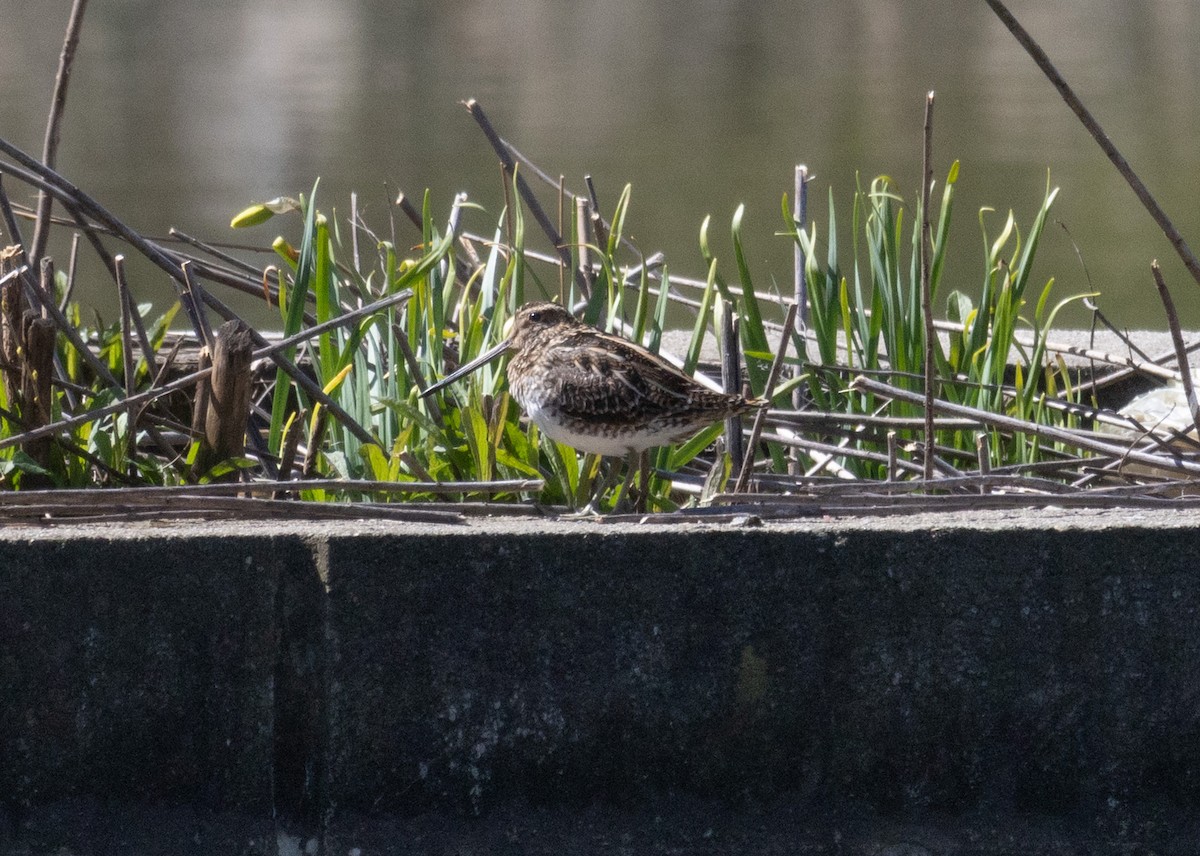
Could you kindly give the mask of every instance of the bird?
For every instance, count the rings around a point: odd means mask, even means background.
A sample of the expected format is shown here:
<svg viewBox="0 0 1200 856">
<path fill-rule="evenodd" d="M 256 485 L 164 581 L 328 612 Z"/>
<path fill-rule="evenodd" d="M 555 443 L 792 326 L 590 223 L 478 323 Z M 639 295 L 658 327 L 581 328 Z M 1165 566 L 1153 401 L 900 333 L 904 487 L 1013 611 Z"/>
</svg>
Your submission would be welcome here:
<svg viewBox="0 0 1200 856">
<path fill-rule="evenodd" d="M 523 304 L 509 321 L 502 341 L 422 392 L 422 397 L 430 395 L 506 353 L 512 354 L 506 370 L 510 394 L 527 416 L 550 438 L 583 452 L 608 457 L 628 457 L 630 466 L 624 497 L 633 474 L 633 460 L 652 448 L 682 442 L 714 422 L 767 405 L 764 400 L 712 391 L 662 358 L 630 340 L 604 332 L 575 318 L 565 307 L 548 301 Z"/>
</svg>

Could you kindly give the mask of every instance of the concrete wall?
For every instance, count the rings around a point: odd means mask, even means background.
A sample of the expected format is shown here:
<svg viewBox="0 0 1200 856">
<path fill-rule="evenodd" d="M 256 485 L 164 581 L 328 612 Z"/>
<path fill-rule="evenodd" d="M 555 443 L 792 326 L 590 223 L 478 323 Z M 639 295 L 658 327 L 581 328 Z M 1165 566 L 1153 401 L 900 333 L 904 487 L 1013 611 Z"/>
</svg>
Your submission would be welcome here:
<svg viewBox="0 0 1200 856">
<path fill-rule="evenodd" d="M 1107 817 L 1116 825 L 1129 807 L 1200 808 L 1200 529 L 1182 516 L 1040 513 L 1025 516 L 976 514 L 933 520 L 815 521 L 751 528 L 615 527 L 592 523 L 546 526 L 498 522 L 467 527 L 335 526 L 10 530 L 0 539 L 0 792 L 14 828 L 45 805 L 84 798 L 128 805 L 185 805 L 268 818 L 273 808 L 294 827 L 312 829 L 352 814 L 487 816 L 514 804 L 566 811 L 596 804 L 635 807 L 675 794 L 734 808 L 786 800 L 806 806 L 856 805 L 876 814 L 912 817 L 960 816 L 995 804 L 1038 815 Z"/>
</svg>

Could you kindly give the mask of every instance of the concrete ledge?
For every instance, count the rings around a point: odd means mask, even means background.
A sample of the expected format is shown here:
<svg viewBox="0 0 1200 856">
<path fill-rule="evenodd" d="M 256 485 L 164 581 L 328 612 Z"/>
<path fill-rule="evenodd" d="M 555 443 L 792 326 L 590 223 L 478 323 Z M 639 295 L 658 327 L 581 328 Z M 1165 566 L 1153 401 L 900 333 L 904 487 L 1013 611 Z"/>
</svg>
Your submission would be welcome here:
<svg viewBox="0 0 1200 856">
<path fill-rule="evenodd" d="M 274 674 L 280 659 L 276 631 L 277 596 L 284 574 L 312 572 L 309 551 L 271 537 L 180 538 L 146 531 L 136 540 L 121 532 L 76 531 L 60 539 L 52 529 L 28 540 L 9 530 L 0 541 L 0 747 L 0 791 L 11 805 L 30 805 L 79 794 L 151 800 L 200 800 L 218 807 L 230 805 L 269 810 L 272 800 Z"/>
<path fill-rule="evenodd" d="M 486 522 L 462 529 L 381 524 L 14 529 L 0 533 L 0 781 L 12 846 L 70 847 L 79 812 L 117 826 L 139 807 L 220 817 L 232 812 L 258 831 L 274 809 L 286 834 L 316 838 L 340 854 L 392 831 L 409 841 L 423 823 L 440 843 L 481 844 L 500 817 L 560 841 L 564 852 L 662 852 L 628 842 L 571 850 L 569 829 L 586 838 L 587 816 L 691 824 L 692 812 L 721 819 L 744 852 L 761 826 L 763 849 L 787 817 L 828 818 L 804 840 L 832 848 L 831 829 L 877 831 L 908 822 L 928 853 L 954 828 L 955 852 L 1058 852 L 1047 841 L 1151 842 L 1167 853 L 1188 833 L 1200 796 L 1200 522 L 1178 512 L 1038 512 L 800 522 L 752 528 Z M 1025 827 L 1041 849 L 1004 848 L 981 830 Z"/>
</svg>

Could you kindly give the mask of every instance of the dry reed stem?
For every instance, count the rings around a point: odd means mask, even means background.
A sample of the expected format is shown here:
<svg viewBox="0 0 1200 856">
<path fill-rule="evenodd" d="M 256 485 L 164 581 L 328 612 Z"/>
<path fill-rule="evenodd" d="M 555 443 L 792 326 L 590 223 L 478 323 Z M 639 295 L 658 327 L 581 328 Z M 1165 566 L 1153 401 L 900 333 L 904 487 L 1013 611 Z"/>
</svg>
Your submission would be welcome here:
<svg viewBox="0 0 1200 856">
<path fill-rule="evenodd" d="M 56 162 L 60 136 L 62 116 L 64 111 L 71 70 L 78 45 L 87 0 L 74 0 L 70 14 L 59 62 L 43 145 L 42 162 L 52 168 Z M 34 233 L 29 252 L 30 263 L 37 265 L 40 261 L 49 235 L 49 223 L 52 207 L 51 197 L 44 191 L 39 191 Z"/>
<path fill-rule="evenodd" d="M 253 344 L 248 325 L 238 319 L 222 324 L 212 351 L 212 372 L 203 383 L 207 389 L 206 406 L 194 416 L 193 429 L 201 438 L 193 472 L 200 476 L 220 462 L 244 455 L 246 424 L 250 408 Z M 238 472 L 232 471 L 220 477 L 225 481 L 237 480 Z"/>
<path fill-rule="evenodd" d="M 1196 427 L 1198 437 L 1200 437 L 1200 407 L 1198 403 L 1178 317 L 1173 300 L 1158 263 L 1155 259 L 1151 264 L 1151 271 L 1162 302 L 1178 363 L 1181 380 L 1193 425 Z"/>
<path fill-rule="evenodd" d="M 1049 57 L 1000 0 L 985 0 L 1042 71 L 1131 188 L 1166 236 L 1195 280 L 1200 284 L 1200 262 L 1169 218 L 1123 156 L 1052 63 Z"/>
<path fill-rule="evenodd" d="M 52 380 L 56 338 L 53 323 L 27 310 L 23 318 L 20 354 L 21 382 L 20 397 L 20 410 L 25 426 L 38 427 L 50 423 L 52 415 Z M 52 439 L 45 437 L 22 444 L 22 449 L 40 466 L 45 467 L 48 463 Z M 39 476 L 35 481 L 43 481 Z"/>
<path fill-rule="evenodd" d="M 102 506 L 97 503 L 98 492 L 91 488 L 86 499 L 76 502 L 63 500 L 64 491 L 23 491 L 18 494 L 40 500 L 37 504 L 11 505 L 0 501 L 0 508 L 4 508 L 3 523 L 99 522 L 172 519 L 267 520 L 354 520 L 373 519 L 412 523 L 461 524 L 465 520 L 460 512 L 423 505 L 418 507 L 412 505 L 361 503 L 354 504 L 221 496 L 160 495 L 146 500 L 127 498 L 128 489 L 102 491 L 106 501 Z"/>
<path fill-rule="evenodd" d="M 426 493 L 445 495 L 473 493 L 486 494 L 537 492 L 545 486 L 541 479 L 509 479 L 474 482 L 470 481 L 435 481 L 401 482 L 344 479 L 309 479 L 288 481 L 253 481 L 236 485 L 215 483 L 174 486 L 137 486 L 106 491 L 104 495 L 118 497 L 124 502 L 151 503 L 167 497 L 183 500 L 190 498 L 245 495 L 264 495 L 321 490 L 341 494 L 408 495 Z M 0 507 L 7 508 L 44 504 L 51 499 L 65 505 L 87 505 L 96 501 L 96 490 L 89 488 L 40 491 L 0 492 Z"/>
<path fill-rule="evenodd" d="M 725 394 L 737 394 L 741 392 L 739 332 L 739 321 L 732 304 L 722 301 L 717 304 L 723 307 L 721 314 L 721 362 L 722 386 Z M 734 473 L 740 471 L 745 464 L 745 448 L 743 442 L 740 416 L 735 414 L 728 417 L 725 421 L 726 447 L 729 452 Z"/>
<path fill-rule="evenodd" d="M 177 289 L 182 292 L 185 282 L 180 260 L 131 229 L 96 202 L 57 173 L 41 164 L 5 140 L 0 139 L 0 150 L 23 165 L 29 171 L 14 169 L 12 165 L 0 163 L 0 172 L 25 175 L 30 184 L 47 187 L 58 199 L 75 205 L 80 211 L 112 229 L 117 236 L 140 251 L 147 259 L 169 274 Z M 380 441 L 349 415 L 340 405 L 324 392 L 318 383 L 294 363 L 272 348 L 268 356 L 281 369 L 309 395 L 323 406 L 362 443 L 380 445 Z M 202 291 L 201 295 L 205 303 L 226 321 L 239 317 L 226 304 L 207 291 Z M 267 340 L 251 327 L 251 334 L 259 348 L 268 346 Z M 201 323 L 199 318 L 192 314 L 193 326 L 199 331 Z"/>
<path fill-rule="evenodd" d="M 18 398 L 21 382 L 20 355 L 22 321 L 26 306 L 23 291 L 23 272 L 28 268 L 23 262 L 24 254 L 22 248 L 16 245 L 11 245 L 0 252 L 0 361 L 0 365 L 7 401 L 14 401 Z"/>
<path fill-rule="evenodd" d="M 734 489 L 735 494 L 742 492 L 747 488 L 749 474 L 753 466 L 754 454 L 765 423 L 769 407 L 765 406 L 757 409 L 747 445 L 749 452 L 738 473 Z M 780 344 L 772 362 L 762 397 L 768 404 L 773 398 L 776 385 L 780 376 L 783 362 L 786 354 L 788 338 L 786 334 L 780 338 Z M 791 329 L 796 319 L 798 305 L 793 303 L 789 306 L 784 325 L 785 330 Z"/>
<path fill-rule="evenodd" d="M 932 305 L 929 258 L 931 240 L 929 208 L 932 183 L 932 130 L 934 99 L 934 92 L 930 91 L 926 97 L 923 142 L 921 205 L 922 216 L 919 245 L 920 281 L 925 338 L 924 359 L 924 394 L 925 430 L 924 478 L 929 481 L 933 476 L 936 438 L 933 421 L 933 413 L 935 365 L 934 357 L 936 341 Z"/>
<path fill-rule="evenodd" d="M 567 268 L 571 267 L 570 251 L 565 242 L 563 236 L 559 233 L 522 175 L 518 172 L 508 145 L 497 133 L 482 108 L 475 99 L 469 99 L 463 103 L 485 135 L 499 158 L 507 176 L 511 181 L 514 177 L 518 192 L 558 254 L 561 264 Z M 586 287 L 576 272 L 576 285 L 583 291 Z"/>
<path fill-rule="evenodd" d="M 983 424 L 1005 431 L 1032 434 L 1047 440 L 1092 452 L 1124 458 L 1130 461 L 1164 469 L 1200 476 L 1200 463 L 1184 459 L 1178 455 L 1160 455 L 1150 454 L 1131 447 L 1120 446 L 1110 441 L 1098 440 L 1083 433 L 1039 424 L 944 401 L 936 400 L 934 407 L 941 412 L 961 416 L 974 416 Z M 917 404 L 922 401 L 922 397 L 899 388 L 860 376 L 851 383 L 852 389 Z"/>
<path fill-rule="evenodd" d="M 135 405 L 143 405 L 170 393 L 190 388 L 211 372 L 210 368 L 190 373 L 173 381 L 134 395 L 113 404 L 67 418 L 35 431 L 0 439 L 0 450 L 28 439 L 70 429 Z M 254 360 L 270 357 L 277 351 L 284 350 L 334 328 L 351 324 L 365 316 L 410 298 L 411 291 L 397 293 L 313 327 L 304 329 L 292 336 L 258 348 L 254 353 Z"/>
</svg>

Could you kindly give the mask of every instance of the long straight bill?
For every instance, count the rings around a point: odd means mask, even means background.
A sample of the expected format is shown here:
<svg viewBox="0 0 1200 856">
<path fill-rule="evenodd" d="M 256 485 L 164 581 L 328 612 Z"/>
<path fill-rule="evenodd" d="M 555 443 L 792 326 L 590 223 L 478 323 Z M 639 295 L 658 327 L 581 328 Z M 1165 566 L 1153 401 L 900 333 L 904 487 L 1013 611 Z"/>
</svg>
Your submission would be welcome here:
<svg viewBox="0 0 1200 856">
<path fill-rule="evenodd" d="M 423 398 L 434 393 L 461 378 L 467 375 L 500 356 L 508 349 L 510 342 L 506 339 L 458 369 L 438 382 L 430 386 L 419 396 Z"/>
</svg>

